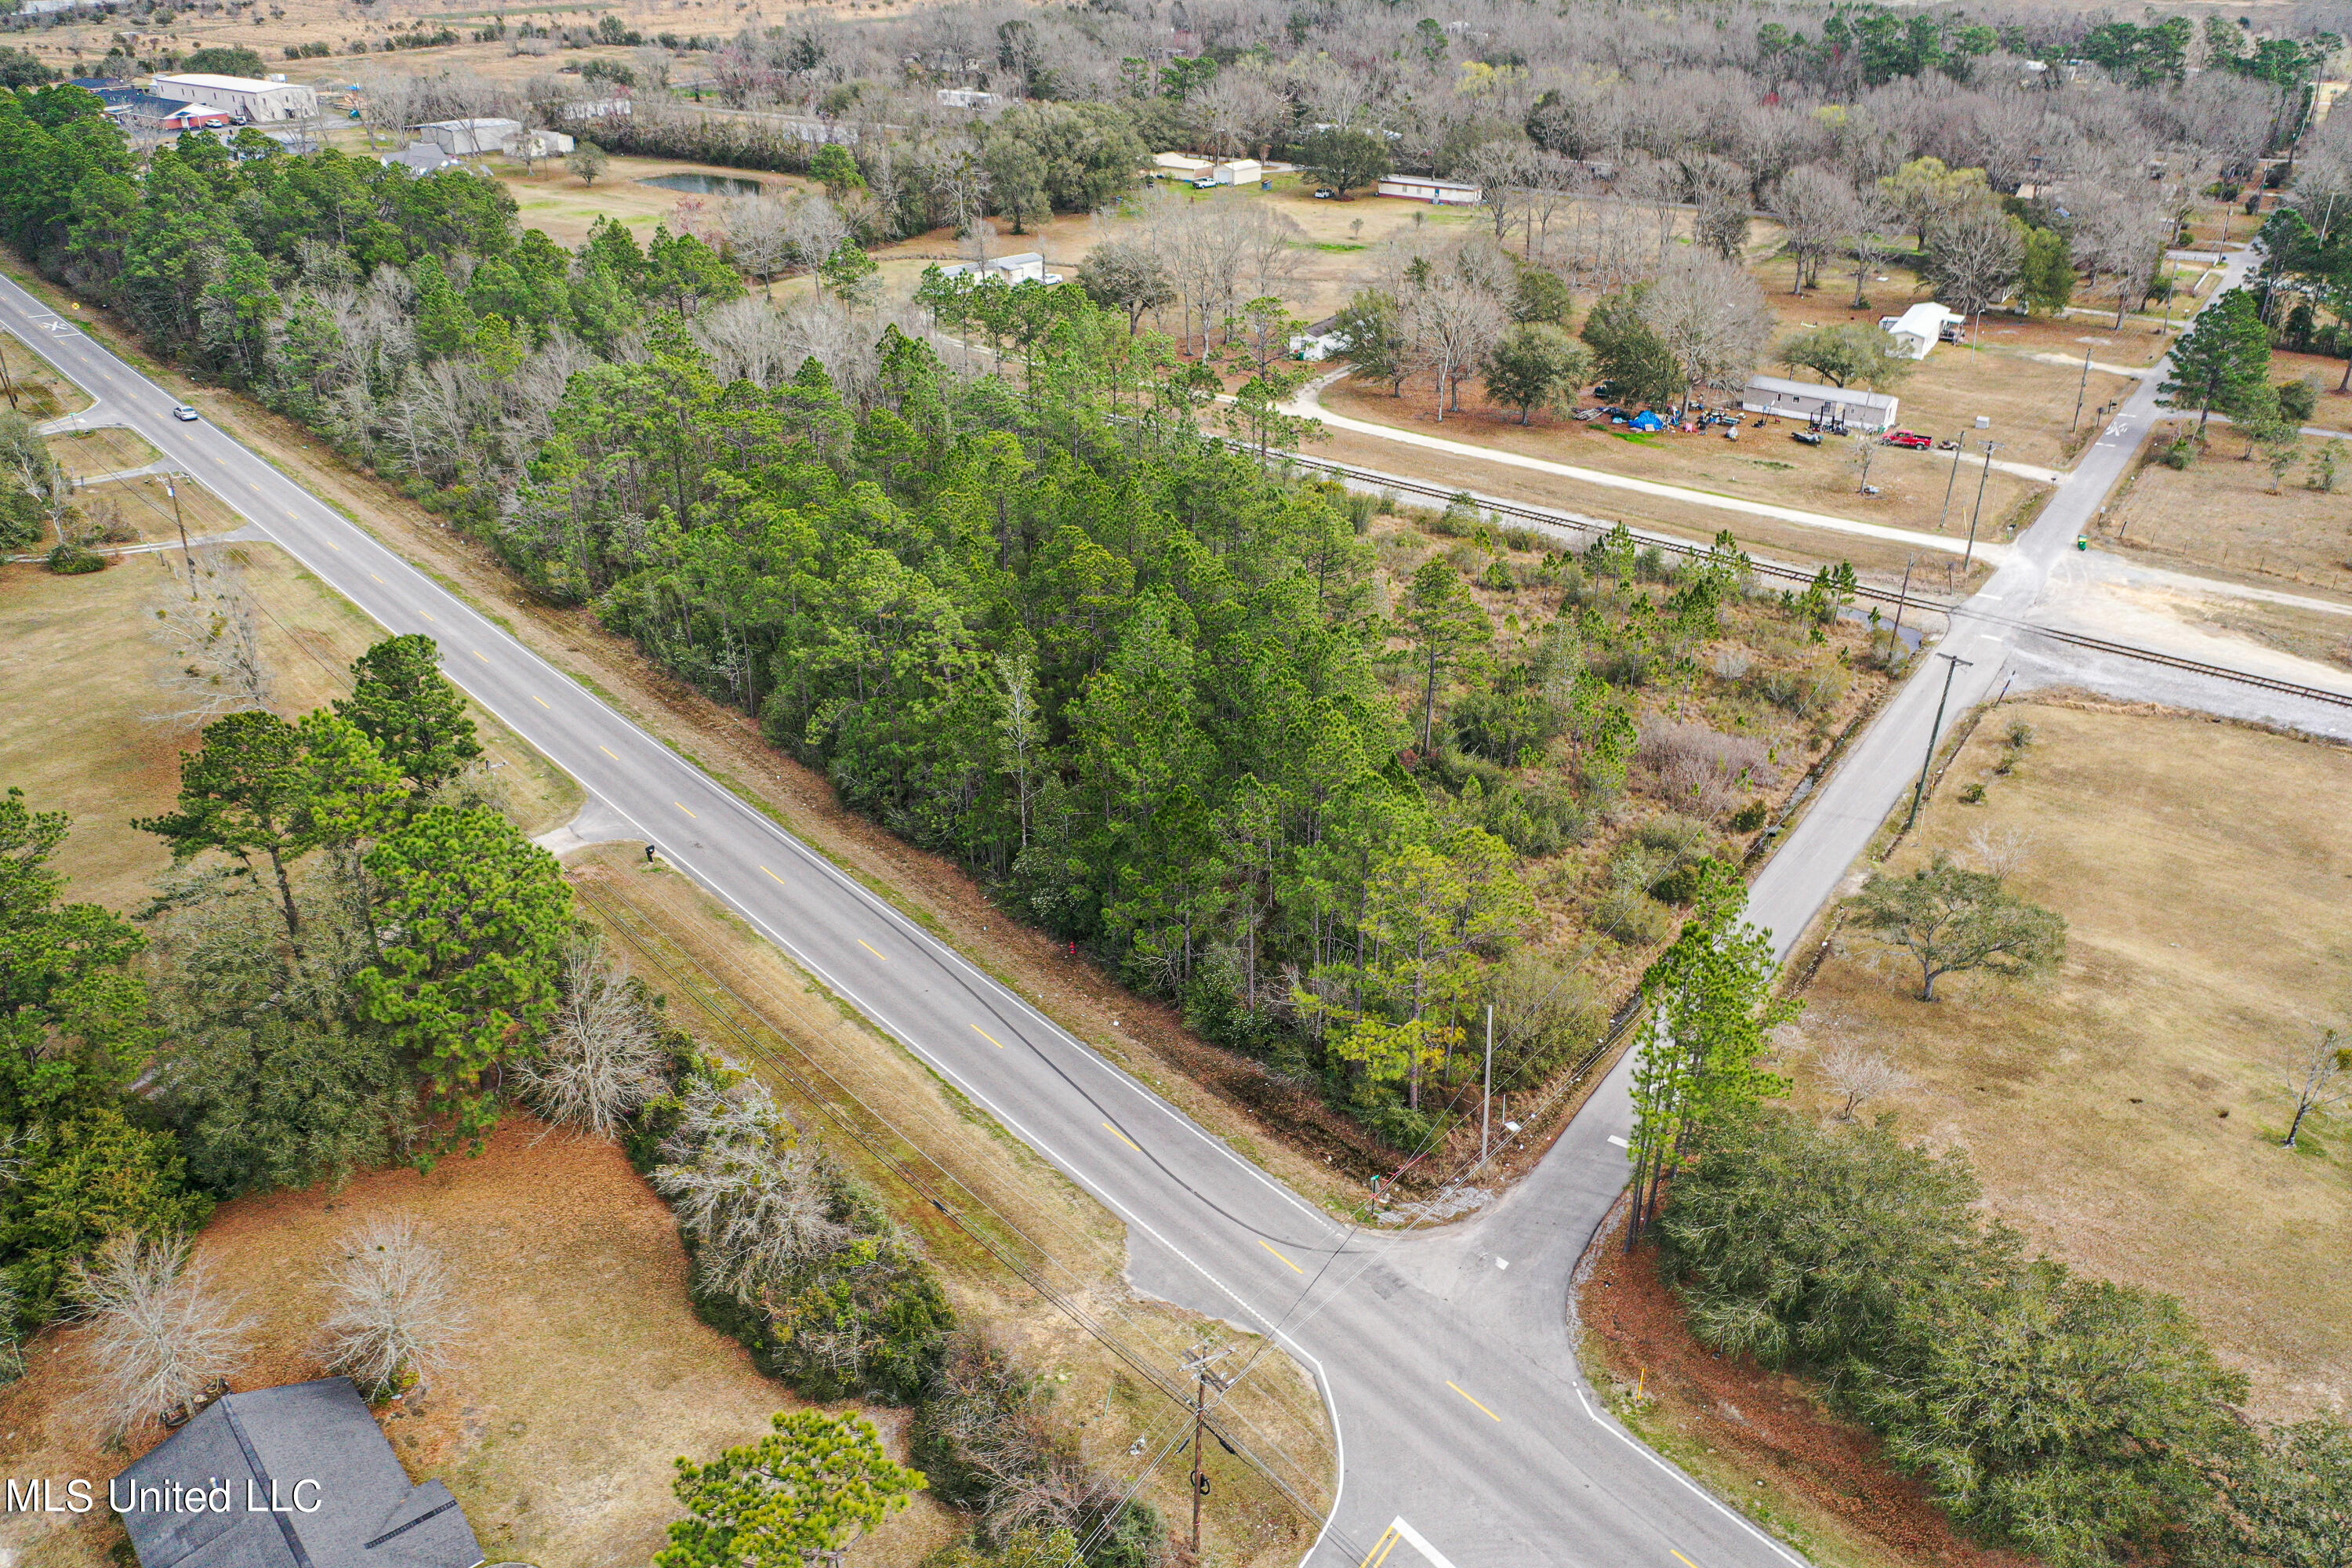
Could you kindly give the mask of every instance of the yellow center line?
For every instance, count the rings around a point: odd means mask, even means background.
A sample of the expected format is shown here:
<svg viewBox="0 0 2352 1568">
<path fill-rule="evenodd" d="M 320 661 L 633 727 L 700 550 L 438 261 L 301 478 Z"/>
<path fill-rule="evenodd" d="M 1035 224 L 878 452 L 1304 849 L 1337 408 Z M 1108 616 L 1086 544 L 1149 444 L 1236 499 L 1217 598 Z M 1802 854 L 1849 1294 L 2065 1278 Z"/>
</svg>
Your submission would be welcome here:
<svg viewBox="0 0 2352 1568">
<path fill-rule="evenodd" d="M 1102 1126 L 1138 1152 L 1141 1152 L 1140 1147 L 1111 1123 L 1106 1122 Z"/>
<path fill-rule="evenodd" d="M 533 694 L 533 700 L 538 702 L 543 708 L 548 708 L 551 710 L 551 705 L 548 704 L 543 698 L 537 697 L 537 694 Z"/>
<path fill-rule="evenodd" d="M 691 818 L 698 820 L 698 816 L 688 808 L 685 807 L 682 803 L 674 801 L 674 805 Z"/>
<path fill-rule="evenodd" d="M 489 662 L 487 655 L 478 649 L 475 649 L 476 657 L 481 659 L 485 662 Z"/>
<path fill-rule="evenodd" d="M 1450 1380 L 1446 1385 L 1480 1410 L 1499 1424 L 1501 1418 L 1491 1410 Z"/>
<path fill-rule="evenodd" d="M 1376 1568 L 1393 1549 L 1399 1538 L 1392 1524 L 1383 1533 L 1375 1542 L 1371 1550 L 1359 1568 Z"/>
<path fill-rule="evenodd" d="M 887 955 L 883 954 L 862 939 L 858 939 L 860 946 L 865 947 L 869 952 L 874 954 L 878 959 L 887 963 Z"/>
<path fill-rule="evenodd" d="M 782 885 L 785 885 L 782 879 L 767 868 L 761 866 L 760 868 L 772 879 L 776 880 Z"/>
<path fill-rule="evenodd" d="M 428 613 L 419 611 L 421 616 L 429 622 L 435 621 L 436 618 Z"/>
<path fill-rule="evenodd" d="M 1003 1044 L 976 1024 L 971 1026 L 993 1046 L 1000 1049 L 1005 1048 Z"/>
<path fill-rule="evenodd" d="M 1269 1243 L 1261 1238 L 1259 1244 L 1296 1272 L 1303 1274 L 1303 1268 L 1277 1250 Z"/>
<path fill-rule="evenodd" d="M 371 572 L 370 576 L 375 581 L 381 584 L 385 581 L 380 575 Z"/>
<path fill-rule="evenodd" d="M 615 753 L 612 752 L 607 747 L 604 747 L 600 744 L 599 749 L 604 752 L 608 757 L 614 760 L 620 760 Z"/>
<path fill-rule="evenodd" d="M 335 543 L 331 541 L 328 541 L 331 549 L 336 550 L 340 552 L 341 549 L 340 545 Z"/>
<path fill-rule="evenodd" d="M 1677 1550 L 1670 1547 L 1669 1551 L 1679 1562 L 1685 1564 L 1686 1568 L 1696 1568 L 1696 1564 Z"/>
</svg>

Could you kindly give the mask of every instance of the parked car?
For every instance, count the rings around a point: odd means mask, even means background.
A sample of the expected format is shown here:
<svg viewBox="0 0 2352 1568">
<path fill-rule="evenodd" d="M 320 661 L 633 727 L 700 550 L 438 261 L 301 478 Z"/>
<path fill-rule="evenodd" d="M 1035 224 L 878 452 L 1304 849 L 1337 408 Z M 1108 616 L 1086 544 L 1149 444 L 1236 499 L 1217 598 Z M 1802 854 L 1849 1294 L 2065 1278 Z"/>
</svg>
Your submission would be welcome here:
<svg viewBox="0 0 2352 1568">
<path fill-rule="evenodd" d="M 1315 199 L 1334 199 L 1338 194 L 1332 187 L 1318 187 L 1313 194 Z"/>
<path fill-rule="evenodd" d="M 1889 433 L 1883 438 L 1885 444 L 1908 449 L 1931 450 L 1935 444 L 1932 437 L 1906 430 L 1897 430 Z"/>
<path fill-rule="evenodd" d="M 1791 432 L 1791 439 L 1799 443 L 1816 447 L 1822 445 L 1824 437 L 1820 432 L 1811 430 L 1799 430 Z"/>
</svg>

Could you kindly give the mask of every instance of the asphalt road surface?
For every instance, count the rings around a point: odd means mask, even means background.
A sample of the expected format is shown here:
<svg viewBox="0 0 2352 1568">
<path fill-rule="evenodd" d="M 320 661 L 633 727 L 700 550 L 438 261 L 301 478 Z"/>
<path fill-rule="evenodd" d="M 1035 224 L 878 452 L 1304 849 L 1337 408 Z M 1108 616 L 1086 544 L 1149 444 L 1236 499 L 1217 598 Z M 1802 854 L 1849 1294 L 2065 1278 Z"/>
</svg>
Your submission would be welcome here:
<svg viewBox="0 0 2352 1568">
<path fill-rule="evenodd" d="M 1103 1202 L 1129 1225 L 1131 1281 L 1141 1291 L 1276 1338 L 1319 1382 L 1342 1454 L 1340 1496 L 1307 1562 L 1313 1568 L 1757 1568 L 1801 1562 L 1624 1433 L 1579 1376 L 1564 1319 L 1570 1271 L 1625 1181 L 1626 1074 L 1615 1073 L 1528 1180 L 1481 1221 L 1414 1237 L 1356 1232 L 1302 1201 L 400 558 L 216 427 L 172 419 L 173 397 L 12 282 L 0 279 L 0 320 L 99 400 L 74 425 L 126 424 L 392 632 L 434 636 L 450 678 L 588 790 L 587 836 L 647 840 Z M 1940 681 L 1916 680 L 1896 694 L 1756 884 L 1752 909 L 1786 950 L 1820 907 L 1916 769 Z M 1970 616 L 1979 605 L 2013 616 L 2032 608 L 2058 558 L 2126 464 L 2151 409 L 2150 377 L 1979 596 L 1959 613 L 1942 647 L 1971 660 L 1952 691 L 1953 714 L 1991 689 L 2017 628 Z M 1292 1456 L 1265 1453 L 1269 1468 L 1296 1470 Z"/>
<path fill-rule="evenodd" d="M 74 425 L 124 424 L 390 631 L 435 637 L 452 680 L 583 785 L 606 835 L 656 842 L 665 858 L 717 895 L 1118 1214 L 1130 1230 L 1130 1279 L 1139 1289 L 1280 1340 L 1321 1384 L 1345 1458 L 1339 1502 L 1307 1561 L 1317 1568 L 1409 1567 L 1416 1555 L 1434 1567 L 1744 1568 L 1799 1562 L 1631 1438 L 1600 1410 L 1567 1351 L 1563 1292 L 1528 1289 L 1544 1271 L 1480 1247 L 1475 1233 L 1415 1239 L 1355 1232 L 1299 1199 L 415 568 L 215 426 L 173 419 L 173 397 L 13 282 L 0 280 L 0 321 L 98 400 Z M 1603 1141 L 1596 1149 L 1559 1151 L 1546 1168 L 1578 1194 L 1577 1211 L 1529 1238 L 1560 1261 L 1623 1182 L 1623 1154 Z"/>
</svg>

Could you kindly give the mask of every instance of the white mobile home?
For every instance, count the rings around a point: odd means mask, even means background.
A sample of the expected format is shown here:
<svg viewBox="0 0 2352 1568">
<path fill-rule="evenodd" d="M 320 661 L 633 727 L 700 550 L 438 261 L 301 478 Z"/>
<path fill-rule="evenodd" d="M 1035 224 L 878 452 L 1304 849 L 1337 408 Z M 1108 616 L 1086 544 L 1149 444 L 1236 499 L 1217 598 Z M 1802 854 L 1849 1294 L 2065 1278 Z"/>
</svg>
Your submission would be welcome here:
<svg viewBox="0 0 2352 1568">
<path fill-rule="evenodd" d="M 1766 376 L 1752 377 L 1741 394 L 1740 405 L 1744 411 L 1795 419 L 1872 434 L 1894 426 L 1900 401 L 1890 395 Z"/>
<path fill-rule="evenodd" d="M 1426 176 L 1406 175 L 1390 175 L 1380 180 L 1377 195 L 1426 202 L 1432 205 L 1477 205 L 1482 199 L 1482 188 L 1474 184 Z"/>
</svg>

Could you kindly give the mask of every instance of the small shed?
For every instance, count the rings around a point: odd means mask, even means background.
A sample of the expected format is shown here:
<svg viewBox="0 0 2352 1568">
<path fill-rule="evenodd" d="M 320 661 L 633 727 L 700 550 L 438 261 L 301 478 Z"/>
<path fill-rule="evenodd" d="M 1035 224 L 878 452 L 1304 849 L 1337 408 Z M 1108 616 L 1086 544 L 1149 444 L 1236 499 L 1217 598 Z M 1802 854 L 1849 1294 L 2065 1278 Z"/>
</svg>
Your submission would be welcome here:
<svg viewBox="0 0 2352 1568">
<path fill-rule="evenodd" d="M 108 1483 L 109 1498 L 143 1568 L 476 1568 L 486 1560 L 460 1505 L 442 1481 L 414 1484 L 351 1380 L 337 1377 L 224 1395 Z"/>
<path fill-rule="evenodd" d="M 1381 179 L 1377 195 L 1426 202 L 1432 205 L 1477 205 L 1482 199 L 1482 188 L 1477 184 L 1430 176 L 1391 175 Z"/>
<path fill-rule="evenodd" d="M 1899 316 L 1880 317 L 1880 327 L 1894 336 L 1903 352 L 1915 360 L 1923 360 L 1938 341 L 1957 341 L 1957 330 L 1967 319 L 1936 302 L 1922 302 L 1910 307 Z"/>
<path fill-rule="evenodd" d="M 1900 403 L 1895 395 L 1759 375 L 1751 379 L 1739 395 L 1742 410 L 1868 433 L 1889 429 L 1895 425 Z"/>
<path fill-rule="evenodd" d="M 1250 159 L 1236 159 L 1217 163 L 1207 176 L 1219 184 L 1235 186 L 1260 182 L 1265 176 L 1263 166 L 1258 161 Z"/>
</svg>

